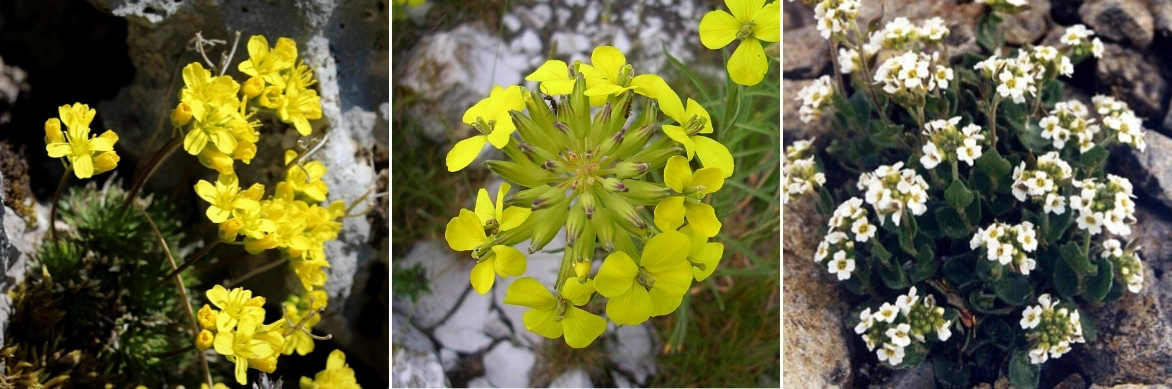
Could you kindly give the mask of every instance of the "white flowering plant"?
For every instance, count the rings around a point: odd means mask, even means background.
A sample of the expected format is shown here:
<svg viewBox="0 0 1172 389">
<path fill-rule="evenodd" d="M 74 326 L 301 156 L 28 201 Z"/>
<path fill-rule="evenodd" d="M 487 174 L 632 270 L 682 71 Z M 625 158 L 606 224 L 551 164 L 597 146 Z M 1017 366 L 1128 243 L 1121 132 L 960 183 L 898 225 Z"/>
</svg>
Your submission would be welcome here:
<svg viewBox="0 0 1172 389">
<path fill-rule="evenodd" d="M 794 142 L 786 154 L 784 201 L 813 193 L 830 222 L 813 259 L 857 298 L 847 321 L 882 366 L 907 370 L 930 360 L 940 387 L 967 387 L 1006 376 L 1017 387 L 1037 387 L 1043 365 L 1094 339 L 1095 324 L 1081 307 L 1085 303 L 1112 301 L 1142 290 L 1144 269 L 1137 245 L 1128 242 L 1136 212 L 1132 184 L 1107 170 L 1109 153 L 1125 148 L 1145 150 L 1143 122 L 1124 102 L 1103 94 L 1086 101 L 1064 97 L 1063 79 L 1072 78 L 1077 62 L 1102 56 L 1102 42 L 1084 25 L 1069 26 L 1056 45 L 1006 46 L 1000 20 L 1027 5 L 1022 0 L 981 1 L 989 10 L 976 27 L 977 52 L 962 52 L 945 44 L 951 29 L 944 19 L 910 20 L 899 16 L 881 26 L 882 16 L 861 25 L 858 0 L 806 0 L 814 6 L 817 28 L 828 41 L 836 74 L 820 78 L 798 93 L 801 122 L 831 114 L 831 130 L 815 139 Z"/>
</svg>

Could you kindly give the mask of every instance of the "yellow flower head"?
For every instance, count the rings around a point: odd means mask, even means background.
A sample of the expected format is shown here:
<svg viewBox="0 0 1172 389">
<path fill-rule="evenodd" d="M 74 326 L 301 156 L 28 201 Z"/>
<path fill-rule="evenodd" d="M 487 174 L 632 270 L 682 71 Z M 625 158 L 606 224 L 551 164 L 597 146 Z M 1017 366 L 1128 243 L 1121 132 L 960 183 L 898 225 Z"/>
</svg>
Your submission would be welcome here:
<svg viewBox="0 0 1172 389">
<path fill-rule="evenodd" d="M 249 38 L 247 46 L 249 54 L 249 59 L 241 62 L 238 66 L 238 70 L 248 75 L 262 78 L 265 82 L 282 88 L 286 86 L 285 80 L 281 77 L 280 72 L 292 67 L 298 54 L 295 41 L 284 37 L 279 38 L 274 48 L 270 51 L 267 40 L 264 36 L 255 35 Z"/>
<path fill-rule="evenodd" d="M 206 212 L 207 217 L 214 223 L 221 223 L 233 216 L 237 208 L 245 211 L 259 209 L 259 204 L 256 199 L 243 195 L 250 194 L 263 193 L 263 187 L 256 184 L 243 193 L 240 190 L 238 180 L 235 175 L 220 175 L 214 185 L 204 180 L 200 180 L 195 186 L 195 191 L 200 198 L 211 204 Z"/>
<path fill-rule="evenodd" d="M 624 251 L 616 251 L 607 257 L 595 279 L 595 286 L 600 294 L 609 298 L 606 309 L 611 321 L 621 325 L 634 325 L 642 323 L 652 316 L 660 316 L 674 311 L 679 305 L 693 278 L 692 268 L 686 258 L 692 243 L 687 236 L 679 232 L 669 230 L 648 240 L 638 264 Z"/>
<path fill-rule="evenodd" d="M 327 362 L 326 369 L 316 374 L 313 380 L 303 376 L 300 380 L 300 385 L 302 389 L 358 389 L 362 388 L 357 384 L 353 369 L 348 366 L 345 362 L 345 354 L 340 350 L 335 350 L 330 353 Z"/>
<path fill-rule="evenodd" d="M 240 319 L 235 331 L 220 331 L 215 335 L 214 346 L 217 353 L 224 355 L 235 364 L 235 377 L 238 383 L 246 384 L 246 372 L 252 360 L 257 361 L 259 366 L 255 366 L 259 370 L 271 372 L 275 369 L 275 361 L 278 349 L 273 345 L 283 346 L 283 339 L 279 334 L 260 324 L 260 320 L 253 316 L 245 316 Z M 271 359 L 272 363 L 267 362 Z"/>
<path fill-rule="evenodd" d="M 722 187 L 724 180 L 719 169 L 709 167 L 698 170 L 694 175 L 685 157 L 673 156 L 668 161 L 664 171 L 665 184 L 679 195 L 661 200 L 654 210 L 655 223 L 662 230 L 676 230 L 687 219 L 690 226 L 697 232 L 707 237 L 715 236 L 721 228 L 721 223 L 716 217 L 714 208 L 710 205 L 700 202 L 703 196 L 716 192 Z"/>
<path fill-rule="evenodd" d="M 509 287 L 504 302 L 508 304 L 524 306 L 530 308 L 522 317 L 525 327 L 529 330 L 550 339 L 555 339 L 564 335 L 567 344 L 575 348 L 585 348 L 606 330 L 606 319 L 577 307 L 587 303 L 595 290 L 594 280 L 576 278 L 572 277 L 566 280 L 560 293 L 556 297 L 537 280 L 530 277 L 516 279 Z"/>
<path fill-rule="evenodd" d="M 195 346 L 200 350 L 205 350 L 213 346 L 215 337 L 211 331 L 205 329 L 200 331 L 195 340 Z"/>
<path fill-rule="evenodd" d="M 320 202 L 324 201 L 328 192 L 328 187 L 321 179 L 325 174 L 327 170 L 324 164 L 319 161 L 313 161 L 299 165 L 288 167 L 285 181 L 290 185 L 294 192 L 302 195 L 315 202 Z M 290 150 L 286 150 L 286 165 L 296 157 L 296 152 Z"/>
<path fill-rule="evenodd" d="M 520 86 L 513 85 L 506 88 L 494 86 L 489 96 L 475 104 L 466 111 L 463 117 L 463 123 L 474 125 L 482 121 L 488 126 L 486 135 L 479 135 L 457 142 L 446 156 L 446 163 L 450 172 L 458 171 L 469 165 L 477 156 L 486 143 L 490 143 L 499 150 L 508 144 L 512 134 L 516 129 L 509 112 L 514 111 L 520 111 L 524 109 L 524 101 Z"/>
<path fill-rule="evenodd" d="M 308 136 L 312 132 L 312 128 L 308 121 L 311 119 L 320 119 L 322 116 L 322 109 L 319 96 L 316 91 L 306 88 L 291 82 L 286 90 L 283 103 L 278 110 L 278 115 L 281 120 L 286 123 L 293 124 L 297 131 L 303 136 Z"/>
<path fill-rule="evenodd" d="M 773 2 L 767 5 L 764 0 L 724 0 L 731 13 L 721 10 L 714 10 L 707 13 L 702 19 L 699 26 L 699 32 L 702 44 L 707 48 L 715 50 L 723 48 L 736 40 L 742 41 L 729 59 L 727 70 L 731 79 L 738 84 L 748 86 L 757 85 L 768 71 L 768 63 L 765 52 L 760 41 L 777 42 L 780 38 L 780 2 Z"/>
<path fill-rule="evenodd" d="M 264 316 L 263 306 L 265 299 L 259 296 L 253 297 L 251 291 L 241 288 L 236 288 L 230 291 L 220 285 L 216 285 L 205 293 L 211 303 L 220 309 L 215 318 L 215 329 L 220 332 L 231 331 L 244 318 L 254 318 L 254 323 L 263 320 Z"/>
<path fill-rule="evenodd" d="M 187 104 L 190 109 L 193 118 L 197 120 L 204 118 L 208 111 L 221 106 L 230 106 L 234 111 L 239 103 L 236 95 L 240 85 L 229 76 L 222 76 L 212 77 L 210 71 L 206 69 L 198 62 L 192 62 L 183 69 L 182 74 L 185 85 L 180 94 L 180 101 Z"/>
<path fill-rule="evenodd" d="M 111 170 L 117 165 L 119 158 L 112 148 L 119 138 L 112 130 L 108 130 L 99 136 L 91 138 L 89 126 L 97 112 L 84 104 L 76 103 L 59 107 L 60 121 L 55 118 L 46 121 L 45 128 L 47 145 L 46 150 L 49 156 L 55 158 L 66 158 L 76 177 L 83 179 Z M 61 125 L 63 121 L 68 130 L 62 137 Z"/>
</svg>

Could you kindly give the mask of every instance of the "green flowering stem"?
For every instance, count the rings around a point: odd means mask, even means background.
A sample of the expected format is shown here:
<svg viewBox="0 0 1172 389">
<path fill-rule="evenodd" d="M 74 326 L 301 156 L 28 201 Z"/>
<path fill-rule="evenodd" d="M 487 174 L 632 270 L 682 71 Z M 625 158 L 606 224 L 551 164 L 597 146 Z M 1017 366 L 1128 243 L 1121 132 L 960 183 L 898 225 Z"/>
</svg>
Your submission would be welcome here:
<svg viewBox="0 0 1172 389">
<path fill-rule="evenodd" d="M 57 232 L 55 226 L 55 219 L 57 204 L 72 170 L 72 166 L 66 166 L 66 170 L 64 172 L 51 202 L 49 222 L 49 228 L 54 245 L 58 242 Z"/>
<path fill-rule="evenodd" d="M 868 62 L 863 51 L 856 46 L 849 47 L 855 50 L 860 54 L 859 58 L 860 66 L 863 72 L 864 80 L 863 84 L 865 85 L 874 106 L 878 112 L 880 117 L 886 125 L 892 124 L 891 120 L 887 117 L 885 110 L 879 104 L 873 85 L 870 81 L 872 78 L 870 71 Z M 857 37 L 867 36 L 862 34 L 858 26 L 857 22 L 852 20 L 851 25 Z M 832 52 L 831 57 L 836 56 Z"/>
<path fill-rule="evenodd" d="M 991 148 L 996 151 L 997 140 L 996 121 L 997 108 L 1001 100 L 999 94 L 995 91 L 993 91 L 993 97 L 987 114 L 988 120 L 989 132 L 991 136 Z"/>
<path fill-rule="evenodd" d="M 188 316 L 193 332 L 193 338 L 199 335 L 199 326 L 187 295 L 186 288 L 181 278 L 177 273 L 174 277 L 181 299 L 182 305 Z M 143 215 L 162 248 L 172 270 L 175 271 L 177 267 L 168 245 L 163 236 L 150 216 L 141 206 L 135 206 Z M 206 357 L 201 351 L 198 354 L 201 364 L 201 370 L 204 376 L 206 382 L 210 385 L 214 385 L 211 378 Z M 189 350 L 194 347 L 194 343 L 189 345 L 183 351 Z"/>
<path fill-rule="evenodd" d="M 242 282 L 255 276 L 261 274 L 288 262 L 288 259 L 283 259 L 267 264 L 252 271 L 234 280 L 229 281 L 225 283 L 225 288 L 232 288 L 241 284 Z"/>
<path fill-rule="evenodd" d="M 563 289 L 566 279 L 568 279 L 573 272 L 573 264 L 574 258 L 572 254 L 574 250 L 564 249 L 563 252 L 563 257 L 559 269 L 556 287 L 559 292 Z"/>
<path fill-rule="evenodd" d="M 725 116 L 723 122 L 721 123 L 724 128 L 719 132 L 714 135 L 717 141 L 721 141 L 724 135 L 731 132 L 735 123 L 740 115 L 744 99 L 748 97 L 744 95 L 744 86 L 736 83 L 731 83 L 731 88 L 728 89 L 728 107 L 732 109 L 724 109 Z"/>
<path fill-rule="evenodd" d="M 221 242 L 219 241 L 215 241 L 208 245 L 195 254 L 181 265 L 174 269 L 166 276 L 161 279 L 154 287 L 157 287 L 167 282 L 167 280 L 177 275 L 182 271 L 193 264 L 203 256 L 207 254 Z"/>
<path fill-rule="evenodd" d="M 181 135 L 173 138 L 158 151 L 147 164 L 144 169 L 136 178 L 127 194 L 122 207 L 125 208 L 135 199 L 137 193 L 142 187 L 146 180 L 149 179 L 161 164 L 182 145 L 184 137 Z"/>
<path fill-rule="evenodd" d="M 1090 259 L 1091 255 L 1090 248 L 1091 238 L 1091 234 L 1088 230 L 1084 235 L 1083 244 L 1083 254 Z"/>
</svg>

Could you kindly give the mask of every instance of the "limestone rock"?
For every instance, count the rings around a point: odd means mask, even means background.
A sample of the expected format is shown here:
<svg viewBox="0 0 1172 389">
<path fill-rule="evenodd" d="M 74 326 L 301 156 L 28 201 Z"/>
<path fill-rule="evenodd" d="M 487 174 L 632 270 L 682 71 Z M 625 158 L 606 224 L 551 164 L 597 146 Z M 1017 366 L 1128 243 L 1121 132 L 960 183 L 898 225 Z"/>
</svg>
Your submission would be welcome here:
<svg viewBox="0 0 1172 389">
<path fill-rule="evenodd" d="M 1105 43 L 1103 58 L 1098 59 L 1096 67 L 1096 75 L 1104 90 L 1114 90 L 1116 95 L 1127 103 L 1139 116 L 1156 118 L 1159 114 L 1163 113 L 1162 106 L 1165 100 L 1166 82 L 1160 75 L 1160 66 L 1139 52 L 1116 44 Z"/>
<path fill-rule="evenodd" d="M 1151 11 L 1156 32 L 1165 37 L 1172 37 L 1172 0 L 1152 0 L 1150 6 Z"/>
<path fill-rule="evenodd" d="M 514 345 L 509 342 L 500 342 L 484 356 L 485 376 L 489 383 L 497 387 L 528 387 L 530 382 L 530 373 L 535 363 L 536 358 L 532 351 L 527 348 Z"/>
<path fill-rule="evenodd" d="M 787 30 L 783 38 L 783 49 L 785 54 L 783 61 L 783 73 L 786 78 L 815 78 L 826 71 L 831 62 L 829 55 L 829 42 L 821 37 L 813 24 L 802 28 Z"/>
<path fill-rule="evenodd" d="M 1172 386 L 1168 385 L 1160 384 L 1153 385 L 1141 384 L 1122 384 L 1111 386 L 1109 386 L 1094 384 L 1090 386 L 1090 389 L 1167 389 L 1172 388 Z"/>
<path fill-rule="evenodd" d="M 560 375 L 551 382 L 548 387 L 551 388 L 594 388 L 594 385 L 586 371 L 580 368 L 576 368 L 565 372 Z"/>
<path fill-rule="evenodd" d="M 825 219 L 817 214 L 809 197 L 793 200 L 785 206 L 783 217 L 783 253 L 784 263 L 783 296 L 785 311 L 783 318 L 784 347 L 782 364 L 786 367 L 782 385 L 786 387 L 828 387 L 832 386 L 849 387 L 852 379 L 848 342 L 854 334 L 844 327 L 842 318 L 847 308 L 840 297 L 837 287 L 827 278 L 823 269 L 812 261 L 817 244 L 820 240 L 819 227 L 825 225 Z"/>
<path fill-rule="evenodd" d="M 408 314 L 416 325 L 425 330 L 430 330 L 439 325 L 456 306 L 462 297 L 471 290 L 469 275 L 474 264 L 471 258 L 457 258 L 458 254 L 451 251 L 444 242 L 422 241 L 417 243 L 405 259 L 400 260 L 406 269 L 420 263 L 425 270 L 425 276 L 431 286 L 431 293 L 422 295 L 415 304 L 396 297 L 393 301 L 393 309 Z"/>
<path fill-rule="evenodd" d="M 467 293 L 460 305 L 433 333 L 436 339 L 446 348 L 468 354 L 473 354 L 488 346 L 492 343 L 492 338 L 488 337 L 483 331 L 485 324 L 484 318 L 488 317 L 491 300 L 489 296 L 483 296 L 476 293 Z"/>
<path fill-rule="evenodd" d="M 1087 311 L 1098 329 L 1098 339 L 1087 344 L 1079 362 L 1083 370 L 1097 385 L 1115 385 L 1127 383 L 1158 384 L 1172 384 L 1172 277 L 1167 272 L 1157 279 L 1150 264 L 1153 258 L 1146 258 L 1144 287 L 1139 294 L 1128 293 L 1120 300 L 1091 307 Z"/>
<path fill-rule="evenodd" d="M 1023 45 L 1032 44 L 1036 42 L 1045 35 L 1049 29 L 1051 22 L 1049 17 L 1051 8 L 1049 0 L 1031 0 L 1029 9 L 1010 16 L 1003 22 L 1005 38 L 1006 42 L 1016 45 Z"/>
<path fill-rule="evenodd" d="M 1141 247 L 1141 258 L 1145 261 L 1144 265 L 1152 267 L 1154 272 L 1161 274 L 1172 269 L 1172 246 L 1164 243 L 1172 240 L 1172 220 L 1166 219 L 1167 215 L 1161 215 L 1162 212 L 1140 203 L 1136 210 L 1137 223 L 1132 228 L 1132 234 L 1130 238 Z"/>
<path fill-rule="evenodd" d="M 1121 169 L 1123 175 L 1131 181 L 1138 195 L 1145 195 L 1168 209 L 1172 209 L 1172 155 L 1168 154 L 1172 147 L 1172 139 L 1155 131 L 1146 131 L 1144 139 L 1147 145 L 1146 152 L 1130 149 L 1131 158 L 1121 158 L 1125 168 Z M 1157 247 L 1145 247 L 1150 250 L 1157 249 Z M 1142 234 L 1149 232 L 1140 230 Z"/>
<path fill-rule="evenodd" d="M 893 372 L 891 376 L 887 379 L 885 384 L 893 388 L 912 389 L 931 389 L 937 387 L 932 362 L 929 360 L 925 361 L 915 368 L 910 370 L 898 370 Z"/>
<path fill-rule="evenodd" d="M 615 365 L 635 379 L 636 384 L 643 385 L 647 383 L 647 379 L 658 371 L 654 359 L 657 348 L 652 335 L 652 331 L 647 324 L 635 326 L 617 326 L 612 336 L 608 336 L 605 340 L 606 349 L 611 360 Z"/>
<path fill-rule="evenodd" d="M 1126 40 L 1136 47 L 1145 48 L 1150 44 L 1153 38 L 1153 18 L 1148 9 L 1146 1 L 1138 0 L 1088 0 L 1078 9 L 1082 20 L 1098 34 L 1109 40 L 1120 42 Z"/>
<path fill-rule="evenodd" d="M 394 350 L 392 371 L 395 372 L 391 383 L 393 387 L 445 387 L 449 386 L 448 380 L 444 373 L 443 367 L 435 354 L 403 348 L 395 347 Z"/>
</svg>

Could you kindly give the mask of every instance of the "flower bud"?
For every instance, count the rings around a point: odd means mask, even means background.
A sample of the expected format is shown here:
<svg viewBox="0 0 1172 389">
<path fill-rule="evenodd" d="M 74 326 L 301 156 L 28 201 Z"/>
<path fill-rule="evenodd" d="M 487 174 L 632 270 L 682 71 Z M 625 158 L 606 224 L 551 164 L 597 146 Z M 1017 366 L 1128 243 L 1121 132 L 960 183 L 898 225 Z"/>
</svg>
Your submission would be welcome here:
<svg viewBox="0 0 1172 389">
<path fill-rule="evenodd" d="M 573 247 L 583 232 L 585 228 L 589 223 L 581 203 L 580 202 L 571 206 L 568 214 L 565 226 L 567 246 Z"/>
<path fill-rule="evenodd" d="M 185 102 L 180 102 L 173 110 L 170 116 L 170 119 L 174 127 L 180 127 L 189 123 L 193 116 L 192 108 Z"/>
<path fill-rule="evenodd" d="M 505 200 L 505 205 L 510 206 L 531 207 L 534 200 L 541 195 L 550 190 L 550 185 L 541 185 L 532 188 L 515 192 L 507 196 Z"/>
<path fill-rule="evenodd" d="M 44 127 L 46 136 L 45 138 L 46 144 L 53 143 L 60 143 L 65 142 L 64 134 L 61 129 L 61 125 L 59 119 L 55 118 L 52 118 L 47 120 Z"/>
<path fill-rule="evenodd" d="M 536 211 L 530 217 L 536 217 L 537 222 L 534 228 L 530 244 L 529 253 L 535 253 L 540 250 L 552 240 L 565 223 L 568 211 L 563 202 L 554 205 L 547 209 Z"/>
<path fill-rule="evenodd" d="M 528 116 L 516 111 L 508 111 L 511 117 L 521 138 L 526 143 L 546 151 L 559 149 L 557 138 L 557 131 L 551 122 L 544 125 L 540 125 Z"/>
<path fill-rule="evenodd" d="M 214 335 L 208 330 L 204 328 L 197 336 L 195 340 L 195 346 L 200 350 L 205 350 L 213 346 L 214 340 Z"/>
<path fill-rule="evenodd" d="M 277 109 L 281 107 L 285 104 L 285 97 L 279 87 L 273 86 L 265 87 L 260 96 L 260 104 L 264 107 L 272 109 Z"/>
<path fill-rule="evenodd" d="M 94 174 L 99 174 L 115 169 L 121 158 L 113 151 L 107 151 L 99 154 L 94 158 Z"/>
<path fill-rule="evenodd" d="M 626 132 L 618 146 L 611 155 L 624 159 L 628 158 L 633 154 L 643 149 L 646 145 L 648 140 L 654 135 L 661 132 L 661 126 L 657 123 L 652 123 L 637 127 L 630 127 L 636 130 Z"/>
<path fill-rule="evenodd" d="M 641 176 L 649 169 L 651 165 L 645 162 L 641 162 L 632 160 L 627 160 L 616 164 L 614 170 L 615 176 L 619 178 L 631 178 Z"/>
<path fill-rule="evenodd" d="M 639 214 L 631 204 L 619 196 L 604 192 L 601 194 L 599 199 L 606 209 L 610 211 L 614 221 L 621 225 L 629 231 L 636 234 L 642 234 L 646 224 Z"/>
<path fill-rule="evenodd" d="M 265 84 L 262 78 L 258 76 L 253 76 L 247 80 L 242 86 L 241 90 L 245 96 L 250 98 L 254 98 L 260 95 L 264 90 Z"/>
<path fill-rule="evenodd" d="M 556 180 L 556 177 L 551 174 L 547 171 L 531 163 L 525 163 L 510 161 L 491 160 L 484 162 L 483 166 L 502 177 L 507 181 L 515 183 L 525 187 L 533 188 Z"/>
<path fill-rule="evenodd" d="M 217 312 L 208 305 L 206 303 L 198 312 L 197 317 L 201 328 L 206 329 L 216 329 L 216 320 Z"/>
<path fill-rule="evenodd" d="M 622 182 L 628 191 L 618 194 L 635 205 L 647 205 L 656 204 L 674 193 L 672 189 L 655 183 L 632 179 L 627 179 Z"/>
<path fill-rule="evenodd" d="M 535 198 L 529 205 L 529 208 L 534 211 L 548 208 L 561 203 L 566 197 L 565 190 L 559 187 L 551 187 L 540 195 Z"/>
<path fill-rule="evenodd" d="M 607 251 L 613 252 L 615 249 L 616 229 L 609 212 L 598 212 L 593 220 L 594 229 L 599 243 Z"/>
<path fill-rule="evenodd" d="M 580 278 L 584 277 L 588 277 L 591 269 L 591 260 L 586 260 L 584 261 L 579 261 L 575 263 L 573 268 L 576 276 Z"/>
</svg>

